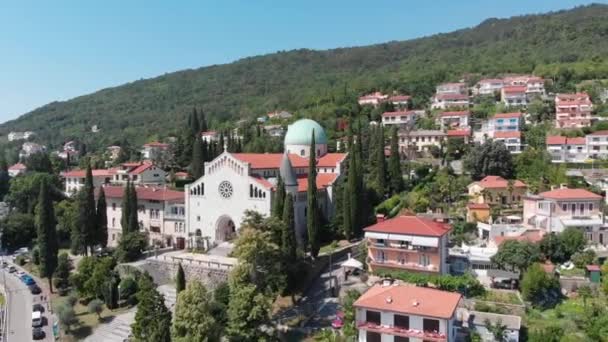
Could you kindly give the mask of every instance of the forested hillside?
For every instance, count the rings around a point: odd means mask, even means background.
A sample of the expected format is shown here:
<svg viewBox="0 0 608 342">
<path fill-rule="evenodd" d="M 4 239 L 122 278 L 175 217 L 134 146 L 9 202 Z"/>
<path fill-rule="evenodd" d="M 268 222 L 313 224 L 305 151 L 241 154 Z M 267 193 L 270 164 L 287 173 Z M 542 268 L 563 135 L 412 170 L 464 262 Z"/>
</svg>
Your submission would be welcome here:
<svg viewBox="0 0 608 342">
<path fill-rule="evenodd" d="M 337 116 L 345 115 L 356 96 L 373 89 L 402 91 L 415 96 L 414 102 L 423 103 L 432 93 L 437 82 L 459 79 L 465 75 L 481 76 L 509 72 L 533 72 L 549 78 L 566 78 L 571 81 L 608 76 L 608 5 L 591 5 L 548 14 L 523 16 L 506 19 L 489 19 L 473 28 L 401 42 L 392 42 L 369 46 L 318 51 L 304 49 L 247 58 L 232 63 L 176 72 L 103 90 L 67 101 L 51 103 L 26 114 L 17 119 L 0 125 L 0 133 L 5 134 L 12 130 L 36 130 L 41 141 L 55 145 L 69 138 L 80 138 L 96 148 L 124 138 L 136 143 L 170 134 L 183 124 L 194 106 L 202 108 L 215 126 L 224 118 L 254 117 L 276 109 L 284 109 L 318 119 L 330 128 Z M 102 130 L 93 137 L 90 132 L 91 125 L 98 125 Z"/>
</svg>

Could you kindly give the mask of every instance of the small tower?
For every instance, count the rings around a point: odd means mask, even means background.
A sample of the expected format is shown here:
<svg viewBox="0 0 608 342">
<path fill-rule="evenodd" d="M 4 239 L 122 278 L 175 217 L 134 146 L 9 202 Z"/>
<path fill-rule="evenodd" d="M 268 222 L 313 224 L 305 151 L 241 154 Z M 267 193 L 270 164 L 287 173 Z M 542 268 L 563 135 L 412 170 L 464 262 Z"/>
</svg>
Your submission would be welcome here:
<svg viewBox="0 0 608 342">
<path fill-rule="evenodd" d="M 293 168 L 287 152 L 284 152 L 281 163 L 280 168 L 280 174 L 283 181 L 285 185 L 285 192 L 294 195 L 297 193 L 297 187 L 298 187 L 296 174 Z"/>
</svg>

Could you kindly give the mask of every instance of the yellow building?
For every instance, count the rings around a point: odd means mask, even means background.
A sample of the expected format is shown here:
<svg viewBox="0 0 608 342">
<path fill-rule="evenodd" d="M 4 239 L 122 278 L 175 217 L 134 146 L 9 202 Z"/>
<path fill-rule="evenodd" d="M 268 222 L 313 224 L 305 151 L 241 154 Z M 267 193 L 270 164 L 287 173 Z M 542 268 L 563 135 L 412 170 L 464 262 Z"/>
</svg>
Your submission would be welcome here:
<svg viewBox="0 0 608 342">
<path fill-rule="evenodd" d="M 495 205 L 516 205 L 521 204 L 522 198 L 526 193 L 527 189 L 527 185 L 519 180 L 507 180 L 499 176 L 487 176 L 479 181 L 471 183 L 468 187 L 468 192 L 471 203 Z"/>
</svg>

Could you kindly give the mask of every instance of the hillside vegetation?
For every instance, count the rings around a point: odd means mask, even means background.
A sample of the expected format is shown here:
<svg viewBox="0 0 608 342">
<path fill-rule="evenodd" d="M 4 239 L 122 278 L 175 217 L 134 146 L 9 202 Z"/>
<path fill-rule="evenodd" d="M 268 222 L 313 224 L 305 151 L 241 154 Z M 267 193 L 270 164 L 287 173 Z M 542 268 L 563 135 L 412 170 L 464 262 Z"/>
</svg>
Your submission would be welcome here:
<svg viewBox="0 0 608 342">
<path fill-rule="evenodd" d="M 389 91 L 396 90 L 415 95 L 414 103 L 425 104 L 437 82 L 455 80 L 470 74 L 472 82 L 481 75 L 490 76 L 500 73 L 534 73 L 550 78 L 566 78 L 573 81 L 608 76 L 608 5 L 591 5 L 548 14 L 520 16 L 507 19 L 488 19 L 476 27 L 402 42 L 391 42 L 369 46 L 318 51 L 304 49 L 247 58 L 228 64 L 181 71 L 102 90 L 64 102 L 53 102 L 0 126 L 0 133 L 5 134 L 12 130 L 32 130 L 37 132 L 40 140 L 55 146 L 68 138 L 80 138 L 93 147 L 100 147 L 125 138 L 136 144 L 171 134 L 184 125 L 186 118 L 194 106 L 202 108 L 215 126 L 226 118 L 254 117 L 276 109 L 284 109 L 320 120 L 328 127 L 333 127 L 337 116 L 346 115 L 356 96 L 374 89 Z M 98 125 L 102 131 L 93 136 L 90 132 L 91 125 Z"/>
</svg>

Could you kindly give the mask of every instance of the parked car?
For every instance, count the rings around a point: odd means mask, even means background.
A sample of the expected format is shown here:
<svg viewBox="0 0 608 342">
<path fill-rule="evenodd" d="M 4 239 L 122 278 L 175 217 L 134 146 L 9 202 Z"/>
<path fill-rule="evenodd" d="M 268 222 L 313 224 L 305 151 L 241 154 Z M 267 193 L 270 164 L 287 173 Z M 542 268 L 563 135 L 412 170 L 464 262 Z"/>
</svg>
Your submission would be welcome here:
<svg viewBox="0 0 608 342">
<path fill-rule="evenodd" d="M 32 312 L 39 312 L 44 313 L 45 311 L 44 306 L 38 303 L 36 304 L 34 304 L 32 308 Z"/>
<path fill-rule="evenodd" d="M 24 284 L 28 285 L 34 285 L 36 284 L 34 279 L 29 275 L 25 274 L 20 278 Z"/>
<path fill-rule="evenodd" d="M 38 285 L 34 284 L 29 286 L 28 285 L 29 291 L 30 289 L 31 294 L 36 295 L 41 293 L 42 291 L 40 287 Z"/>
<path fill-rule="evenodd" d="M 41 327 L 43 323 L 42 318 L 42 314 L 39 312 L 37 311 L 32 313 L 32 327 Z"/>
<path fill-rule="evenodd" d="M 2 268 L 4 268 L 8 267 L 8 262 L 4 261 L 2 261 Z"/>
<path fill-rule="evenodd" d="M 45 338 L 45 333 L 41 327 L 34 327 L 32 331 L 32 336 L 33 340 L 40 340 Z"/>
<path fill-rule="evenodd" d="M 17 271 L 15 266 L 10 266 L 9 269 L 9 273 L 15 273 Z"/>
</svg>

